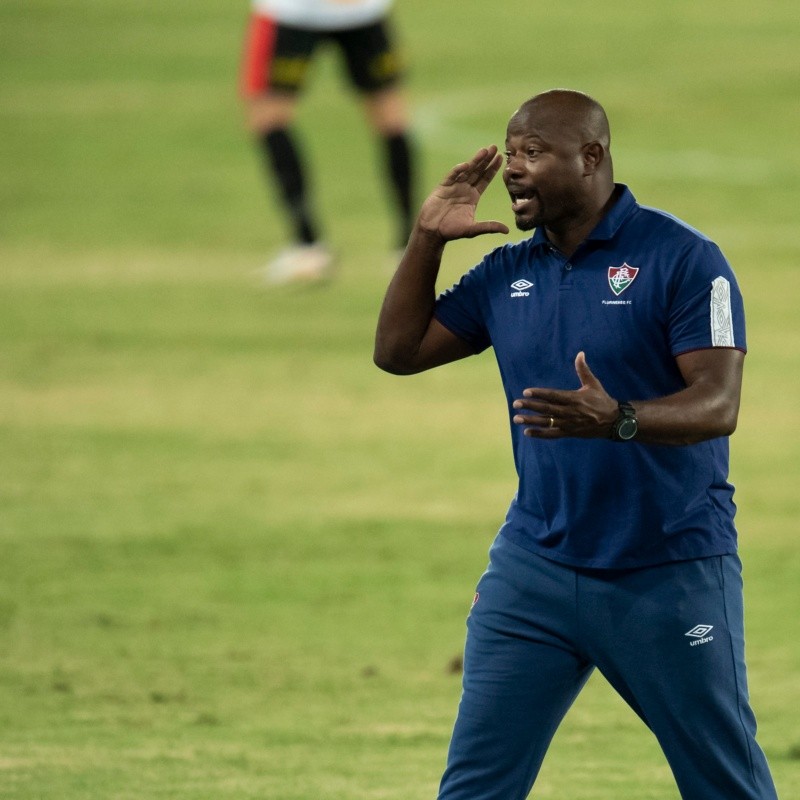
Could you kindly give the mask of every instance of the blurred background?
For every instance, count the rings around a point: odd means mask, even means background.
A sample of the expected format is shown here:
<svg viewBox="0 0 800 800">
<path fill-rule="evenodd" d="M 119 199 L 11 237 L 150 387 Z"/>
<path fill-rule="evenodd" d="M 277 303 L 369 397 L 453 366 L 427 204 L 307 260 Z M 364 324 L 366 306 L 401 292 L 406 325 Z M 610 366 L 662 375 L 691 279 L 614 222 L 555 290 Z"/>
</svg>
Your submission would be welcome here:
<svg viewBox="0 0 800 800">
<path fill-rule="evenodd" d="M 124 3 L 117 0 L 4 0 L 0 8 L 0 793 L 5 798 L 279 798 L 285 800 L 434 797 L 458 700 L 464 622 L 487 552 L 514 490 L 506 411 L 492 354 L 408 379 L 381 374 L 371 363 L 373 330 L 387 280 L 392 226 L 378 152 L 332 51 L 319 58 L 298 118 L 329 240 L 340 258 L 336 280 L 323 286 L 264 289 L 255 272 L 285 240 L 281 213 L 264 185 L 257 153 L 243 126 L 236 84 L 248 5 L 214 0 Z M 794 1 L 766 2 L 566 3 L 398 0 L 394 17 L 406 57 L 423 192 L 482 145 L 503 142 L 506 120 L 524 98 L 559 85 L 597 96 L 610 115 L 617 180 L 628 183 L 641 203 L 665 208 L 716 239 L 736 269 L 747 302 L 749 351 L 740 424 L 731 446 L 745 582 L 751 695 L 781 798 L 800 797 L 800 685 L 798 435 L 800 180 L 800 21 Z M 677 792 L 655 741 L 600 676 L 594 677 L 557 735 L 535 792 L 541 798 L 676 800 Z M 446 251 L 442 289 L 504 238 L 457 243 Z M 510 221 L 507 196 L 499 182 L 486 193 L 480 215 Z"/>
</svg>

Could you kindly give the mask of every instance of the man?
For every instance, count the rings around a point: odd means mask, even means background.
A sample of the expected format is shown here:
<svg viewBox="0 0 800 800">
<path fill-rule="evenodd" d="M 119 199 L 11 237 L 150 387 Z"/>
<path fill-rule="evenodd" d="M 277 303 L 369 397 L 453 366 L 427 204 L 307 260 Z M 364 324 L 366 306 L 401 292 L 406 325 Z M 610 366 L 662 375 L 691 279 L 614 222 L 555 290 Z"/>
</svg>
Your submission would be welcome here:
<svg viewBox="0 0 800 800">
<path fill-rule="evenodd" d="M 439 795 L 442 800 L 510 800 L 528 795 L 555 729 L 596 666 L 658 738 L 685 800 L 774 800 L 776 794 L 763 753 L 757 744 L 745 677 L 741 572 L 736 550 L 732 488 L 728 481 L 728 439 L 737 422 L 745 344 L 742 300 L 733 273 L 717 247 L 703 235 L 663 212 L 639 206 L 627 187 L 613 182 L 608 121 L 600 104 L 582 93 L 555 89 L 530 99 L 512 116 L 507 129 L 504 177 L 518 229 L 536 231 L 528 240 L 496 249 L 437 300 L 433 288 L 446 241 L 509 230 L 498 221 L 475 222 L 477 201 L 503 163 L 494 146 L 453 169 L 423 204 L 406 252 L 387 291 L 378 325 L 374 360 L 383 369 L 400 375 L 419 372 L 493 347 L 506 392 L 519 488 L 491 550 L 489 567 L 479 583 L 468 622 L 462 698 Z"/>
<path fill-rule="evenodd" d="M 242 73 L 242 91 L 247 104 L 248 124 L 263 152 L 268 172 L 276 182 L 290 223 L 293 243 L 266 267 L 266 280 L 271 283 L 326 278 L 334 258 L 321 239 L 319 225 L 313 213 L 306 172 L 292 125 L 314 52 L 321 43 L 332 41 L 342 51 L 351 83 L 360 93 L 369 123 L 381 141 L 385 159 L 387 187 L 397 206 L 397 248 L 404 248 L 413 222 L 412 206 L 414 155 L 409 136 L 409 124 L 405 100 L 399 86 L 402 76 L 400 59 L 387 15 L 391 0 L 253 0 L 254 9 L 246 39 Z"/>
</svg>

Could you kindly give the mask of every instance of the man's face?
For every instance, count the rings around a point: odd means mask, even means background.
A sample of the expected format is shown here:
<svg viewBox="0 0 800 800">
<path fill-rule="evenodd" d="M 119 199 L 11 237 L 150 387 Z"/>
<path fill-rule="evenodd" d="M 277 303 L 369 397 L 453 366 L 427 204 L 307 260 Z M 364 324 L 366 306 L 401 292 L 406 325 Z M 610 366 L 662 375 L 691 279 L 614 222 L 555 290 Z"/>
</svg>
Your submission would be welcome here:
<svg viewBox="0 0 800 800">
<path fill-rule="evenodd" d="M 535 106 L 521 111 L 512 117 L 508 125 L 506 143 L 506 166 L 503 173 L 503 178 L 510 195 L 517 228 L 527 231 L 542 225 L 557 231 L 582 214 L 587 202 L 582 146 L 578 130 L 559 121 L 553 110 L 546 108 L 539 111 Z"/>
</svg>

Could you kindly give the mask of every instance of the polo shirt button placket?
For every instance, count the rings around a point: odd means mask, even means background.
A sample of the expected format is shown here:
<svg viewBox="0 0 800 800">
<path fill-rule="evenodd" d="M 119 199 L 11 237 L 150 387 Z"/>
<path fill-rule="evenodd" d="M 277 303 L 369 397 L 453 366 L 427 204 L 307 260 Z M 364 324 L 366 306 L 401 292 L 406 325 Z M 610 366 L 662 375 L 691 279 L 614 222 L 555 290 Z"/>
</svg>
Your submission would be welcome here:
<svg viewBox="0 0 800 800">
<path fill-rule="evenodd" d="M 562 260 L 560 278 L 560 290 L 569 290 L 573 288 L 574 279 L 572 274 L 573 266 L 571 262 Z"/>
</svg>

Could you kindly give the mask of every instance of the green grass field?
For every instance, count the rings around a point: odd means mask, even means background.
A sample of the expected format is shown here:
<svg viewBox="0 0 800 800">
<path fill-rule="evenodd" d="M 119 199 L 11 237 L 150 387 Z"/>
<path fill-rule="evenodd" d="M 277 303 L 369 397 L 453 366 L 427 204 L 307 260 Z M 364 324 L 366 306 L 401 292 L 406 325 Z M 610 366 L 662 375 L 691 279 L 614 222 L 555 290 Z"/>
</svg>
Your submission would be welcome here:
<svg viewBox="0 0 800 800">
<path fill-rule="evenodd" d="M 392 231 L 374 147 L 330 53 L 320 60 L 300 120 L 329 237 L 342 259 L 337 280 L 326 287 L 264 291 L 252 274 L 283 241 L 279 213 L 261 182 L 258 159 L 242 129 L 235 85 L 247 3 L 90 0 L 5 0 L 0 9 L 0 795 L 6 800 L 130 799 L 421 800 L 435 796 L 459 693 L 458 657 L 473 589 L 515 486 L 502 395 L 491 354 L 413 378 L 393 378 L 371 366 L 372 334 L 383 290 Z M 403 0 L 396 13 L 412 69 L 409 83 L 427 187 L 481 145 L 502 141 L 506 120 L 522 99 L 551 86 L 578 87 L 599 97 L 611 116 L 617 178 L 630 184 L 641 202 L 666 208 L 717 238 L 737 270 L 748 308 L 749 343 L 743 408 L 732 448 L 745 574 L 751 695 L 782 800 L 800 797 L 800 656 L 799 438 L 800 154 L 796 145 L 800 26 L 795 3 L 696 2 L 535 4 L 512 0 L 492 9 L 477 0 Z M 653 738 L 600 677 L 594 677 L 558 733 L 534 794 L 540 798 L 677 800 L 671 777 Z M 501 238 L 455 244 L 447 253 L 441 282 L 445 286 Z M 508 201 L 498 182 L 486 195 L 482 215 L 509 221 Z"/>
</svg>

